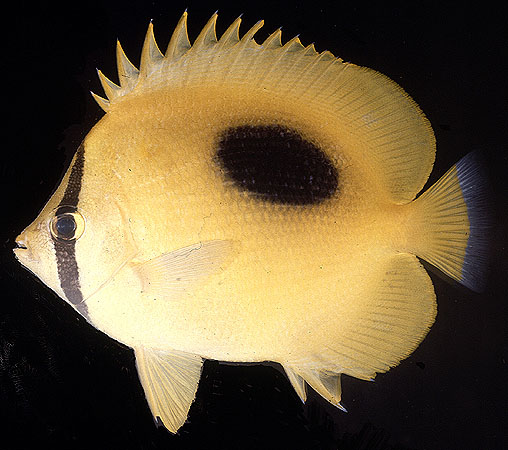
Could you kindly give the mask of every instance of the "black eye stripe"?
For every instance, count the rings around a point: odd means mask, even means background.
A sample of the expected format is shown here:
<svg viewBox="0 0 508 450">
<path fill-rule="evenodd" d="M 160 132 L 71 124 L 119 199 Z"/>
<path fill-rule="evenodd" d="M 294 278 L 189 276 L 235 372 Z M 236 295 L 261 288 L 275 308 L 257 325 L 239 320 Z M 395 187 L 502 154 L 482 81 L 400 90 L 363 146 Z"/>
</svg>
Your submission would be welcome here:
<svg viewBox="0 0 508 450">
<path fill-rule="evenodd" d="M 83 316 L 88 317 L 88 310 L 86 305 L 83 300 L 79 278 L 79 271 L 76 259 L 75 246 L 75 240 L 71 240 L 67 241 L 59 239 L 53 237 L 53 241 L 57 260 L 57 269 L 61 287 L 68 300 L 74 305 Z M 77 151 L 64 195 L 55 214 L 58 216 L 76 212 L 80 194 L 84 169 L 84 147 L 82 143 Z"/>
<path fill-rule="evenodd" d="M 75 252 L 75 241 L 65 241 L 54 239 L 54 246 L 57 257 L 57 268 L 61 286 L 68 300 L 73 304 L 78 307 L 78 305 L 86 309 L 86 305 L 82 303 L 83 298 L 79 281 L 79 274 Z"/>
<path fill-rule="evenodd" d="M 76 158 L 70 174 L 67 186 L 63 197 L 58 208 L 72 207 L 76 210 L 79 200 L 79 192 L 80 194 L 84 167 L 84 146 L 82 143 L 77 151 Z M 61 212 L 57 211 L 57 215 Z"/>
<path fill-rule="evenodd" d="M 63 201 L 63 199 L 60 203 L 60 205 L 57 209 L 55 213 L 56 216 L 58 216 L 71 213 L 75 213 L 77 210 L 77 208 L 66 204 L 64 206 Z"/>
</svg>

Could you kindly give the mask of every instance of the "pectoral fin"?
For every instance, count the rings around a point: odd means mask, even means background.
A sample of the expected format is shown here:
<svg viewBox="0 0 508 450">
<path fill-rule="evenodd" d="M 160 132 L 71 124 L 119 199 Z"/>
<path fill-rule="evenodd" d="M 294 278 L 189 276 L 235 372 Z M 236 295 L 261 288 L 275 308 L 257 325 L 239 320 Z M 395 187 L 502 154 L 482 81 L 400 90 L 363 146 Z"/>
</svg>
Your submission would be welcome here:
<svg viewBox="0 0 508 450">
<path fill-rule="evenodd" d="M 175 433 L 185 422 L 191 405 L 195 397 L 201 373 L 203 362 L 202 358 L 196 355 L 175 351 L 166 351 L 155 350 L 138 346 L 135 350 L 136 362 L 139 375 L 150 409 L 154 418 L 160 418 L 163 424 L 170 432 Z"/>
<path fill-rule="evenodd" d="M 178 249 L 141 263 L 135 263 L 134 268 L 141 280 L 143 291 L 165 298 L 172 298 L 180 293 L 188 291 L 213 274 L 221 271 L 230 260 L 233 253 L 234 241 L 226 240 L 209 240 Z"/>
</svg>

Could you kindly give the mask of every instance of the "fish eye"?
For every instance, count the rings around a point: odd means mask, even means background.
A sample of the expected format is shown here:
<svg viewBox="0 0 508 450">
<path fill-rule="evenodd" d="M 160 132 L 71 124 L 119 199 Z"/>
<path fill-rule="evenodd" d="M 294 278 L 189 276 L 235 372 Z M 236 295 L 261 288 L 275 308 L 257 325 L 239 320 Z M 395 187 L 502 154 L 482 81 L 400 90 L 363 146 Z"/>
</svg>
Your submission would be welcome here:
<svg viewBox="0 0 508 450">
<path fill-rule="evenodd" d="M 50 228 L 51 233 L 54 238 L 61 241 L 75 241 L 84 233 L 84 224 L 85 222 L 83 217 L 78 211 L 70 211 L 60 212 L 58 209 L 51 221 Z"/>
</svg>

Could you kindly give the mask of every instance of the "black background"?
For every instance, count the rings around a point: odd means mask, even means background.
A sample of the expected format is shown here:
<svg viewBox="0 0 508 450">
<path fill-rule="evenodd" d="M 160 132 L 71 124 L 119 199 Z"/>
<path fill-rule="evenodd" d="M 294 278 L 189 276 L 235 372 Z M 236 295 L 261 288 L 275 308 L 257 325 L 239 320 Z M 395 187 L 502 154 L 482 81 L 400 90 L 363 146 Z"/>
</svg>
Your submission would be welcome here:
<svg viewBox="0 0 508 450">
<path fill-rule="evenodd" d="M 476 9 L 461 3 L 397 2 L 377 4 L 309 1 L 280 4 L 252 2 L 230 5 L 217 2 L 203 6 L 191 1 L 38 3 L 19 1 L 2 14 L 2 102 L 1 179 L 2 183 L 0 341 L 0 448 L 49 448 L 200 449 L 211 448 L 234 449 L 507 449 L 506 435 L 507 283 L 506 231 L 508 227 L 506 194 L 507 160 L 507 39 L 505 17 L 491 2 L 480 2 Z M 273 364 L 237 366 L 208 361 L 187 423 L 176 437 L 154 425 L 135 371 L 133 352 L 92 328 L 67 305 L 16 263 L 11 252 L 16 235 L 33 219 L 55 189 L 76 147 L 103 114 L 87 91 L 101 92 L 95 66 L 116 80 L 114 49 L 117 36 L 136 65 L 149 20 L 153 19 L 158 42 L 163 50 L 183 9 L 189 9 L 189 33 L 192 41 L 211 14 L 219 8 L 219 34 L 242 12 L 245 30 L 263 17 L 266 25 L 257 35 L 258 42 L 282 24 L 285 41 L 299 33 L 304 45 L 314 41 L 319 52 L 328 49 L 345 60 L 373 68 L 393 78 L 417 101 L 433 125 L 439 146 L 431 184 L 464 154 L 475 149 L 484 154 L 492 182 L 496 224 L 492 231 L 492 267 L 486 293 L 474 294 L 431 273 L 438 296 L 438 319 L 422 345 L 403 363 L 370 383 L 343 376 L 343 401 L 349 412 L 344 414 L 311 392 L 306 406 L 301 404 L 282 371 Z"/>
</svg>

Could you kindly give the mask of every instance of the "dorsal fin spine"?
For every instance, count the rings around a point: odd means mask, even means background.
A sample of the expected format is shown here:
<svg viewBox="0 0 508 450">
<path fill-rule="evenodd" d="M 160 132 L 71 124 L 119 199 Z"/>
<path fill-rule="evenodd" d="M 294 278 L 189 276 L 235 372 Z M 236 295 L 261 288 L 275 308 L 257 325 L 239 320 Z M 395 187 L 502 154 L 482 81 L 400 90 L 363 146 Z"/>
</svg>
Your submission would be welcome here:
<svg viewBox="0 0 508 450">
<path fill-rule="evenodd" d="M 116 54 L 117 62 L 117 66 L 119 82 L 122 89 L 122 95 L 129 91 L 134 87 L 137 82 L 139 74 L 139 70 L 132 64 L 125 54 L 119 41 L 117 40 Z"/>
<path fill-rule="evenodd" d="M 217 13 L 214 13 L 200 33 L 196 39 L 192 47 L 193 51 L 198 51 L 204 48 L 209 47 L 217 43 L 216 29 Z"/>
<path fill-rule="evenodd" d="M 240 41 L 239 32 L 239 28 L 242 20 L 240 15 L 227 29 L 223 34 L 220 39 L 218 43 L 220 49 L 225 48 L 232 47 Z"/>
<path fill-rule="evenodd" d="M 218 40 L 216 34 L 217 12 L 213 14 L 192 45 L 190 43 L 187 30 L 187 10 L 182 15 L 174 31 L 165 55 L 161 53 L 155 40 L 152 21 L 149 24 L 142 51 L 139 71 L 128 59 L 118 41 L 116 54 L 117 60 L 119 83 L 119 87 L 100 72 L 99 77 L 108 100 L 94 95 L 102 109 L 107 110 L 112 102 L 136 89 L 140 79 L 145 79 L 158 70 L 165 70 L 190 51 L 189 58 L 199 57 L 200 53 L 212 48 L 209 61 L 209 66 L 220 51 L 231 49 L 232 53 L 222 75 L 225 83 L 228 79 L 229 73 L 234 70 L 237 59 L 243 55 L 245 49 L 258 49 L 262 52 L 267 51 L 272 52 L 277 62 L 283 60 L 286 54 L 300 54 L 297 61 L 306 56 L 316 56 L 310 59 L 306 69 L 311 69 L 315 65 L 326 63 L 333 65 L 336 61 L 343 62 L 328 52 L 324 52 L 318 55 L 313 46 L 304 47 L 297 36 L 282 45 L 281 28 L 275 31 L 260 45 L 254 40 L 254 36 L 264 24 L 263 20 L 257 21 L 241 38 L 239 31 L 241 16 L 235 20 Z M 258 61 L 253 60 L 253 64 L 242 68 L 244 78 L 248 77 L 251 71 L 262 62 L 263 58 Z M 264 73 L 257 79 L 258 85 L 270 75 L 276 65 L 272 61 Z M 186 84 L 190 74 L 187 69 L 180 77 L 179 84 Z M 316 82 L 329 68 L 325 68 L 317 73 Z M 299 63 L 295 61 L 291 68 Z M 286 70 L 291 70 L 289 65 Z"/>
<path fill-rule="evenodd" d="M 259 46 L 258 45 L 254 40 L 254 36 L 264 24 L 264 20 L 260 20 L 250 28 L 241 39 L 240 42 L 244 45 L 252 44 L 252 42 L 255 46 Z"/>
<path fill-rule="evenodd" d="M 121 87 L 117 85 L 107 78 L 101 71 L 97 69 L 97 72 L 100 82 L 107 97 L 110 101 L 115 99 L 121 92 Z"/>
<path fill-rule="evenodd" d="M 91 91 L 90 92 L 91 94 L 94 99 L 98 104 L 106 113 L 109 111 L 110 107 L 110 102 L 107 100 Z"/>
<path fill-rule="evenodd" d="M 235 46 L 234 50 L 236 54 L 227 68 L 222 81 L 226 83 L 227 77 L 234 67 L 236 62 L 244 50 L 248 48 L 259 49 L 263 47 L 254 40 L 254 36 L 264 24 L 264 20 L 260 20 L 254 24 L 245 34 Z M 243 79 L 248 79 L 249 73 L 256 67 L 256 63 L 254 60 L 245 71 L 242 75 Z"/>
<path fill-rule="evenodd" d="M 222 74 L 222 78 L 225 83 L 231 71 L 235 70 L 236 61 L 247 51 L 259 49 L 261 54 L 266 51 L 272 53 L 276 61 L 282 61 L 287 54 L 300 54 L 297 61 L 306 56 L 316 56 L 309 60 L 307 68 L 311 69 L 314 65 L 326 63 L 332 65 L 339 60 L 329 52 L 324 52 L 318 55 L 313 46 L 304 47 L 297 36 L 282 46 L 281 32 L 280 28 L 272 33 L 261 45 L 254 40 L 254 36 L 264 24 L 263 20 L 257 21 L 241 38 L 239 31 L 241 16 L 235 20 L 218 40 L 216 34 L 216 23 L 218 15 L 214 12 L 192 46 L 189 41 L 187 29 L 187 10 L 182 15 L 174 31 L 165 55 L 161 53 L 155 41 L 152 22 L 149 24 L 142 51 L 139 70 L 131 63 L 125 54 L 119 42 L 117 42 L 117 60 L 119 81 L 120 87 L 112 82 L 99 71 L 99 77 L 108 100 L 94 95 L 102 109 L 107 110 L 111 103 L 131 92 L 138 87 L 140 79 L 145 79 L 158 70 L 167 70 L 173 64 L 185 55 L 191 58 L 199 58 L 201 53 L 213 48 L 210 53 L 209 66 L 220 51 L 231 49 L 231 54 Z M 247 78 L 252 70 L 260 64 L 265 58 L 261 58 L 257 61 L 253 60 L 253 64 L 241 68 L 243 77 Z M 264 73 L 257 79 L 258 85 L 271 73 L 276 65 L 272 61 Z M 185 85 L 190 74 L 187 69 L 181 75 L 178 83 Z M 329 68 L 317 72 L 317 80 Z M 297 64 L 296 60 L 287 70 Z"/>
<path fill-rule="evenodd" d="M 188 37 L 187 26 L 187 10 L 182 15 L 173 33 L 169 43 L 165 54 L 165 58 L 169 61 L 174 61 L 178 59 L 186 53 L 191 47 L 191 45 Z"/>
<path fill-rule="evenodd" d="M 287 54 L 292 52 L 299 53 L 299 56 L 294 58 L 292 64 L 286 67 L 285 73 L 281 74 L 278 78 L 273 84 L 272 88 L 277 88 L 287 76 L 287 75 L 300 61 L 303 58 L 309 54 L 312 54 L 312 51 L 308 53 L 308 47 L 306 48 L 302 45 L 300 41 L 298 36 L 295 37 L 282 46 L 280 50 L 280 56 L 278 61 L 282 60 Z"/>
<path fill-rule="evenodd" d="M 284 46 L 282 47 L 285 52 L 289 52 L 300 51 L 304 49 L 304 47 L 301 43 L 299 36 L 296 36 L 284 44 Z"/>
<path fill-rule="evenodd" d="M 315 48 L 314 43 L 310 43 L 304 50 L 306 55 L 316 55 L 317 53 L 316 49 Z"/>
<path fill-rule="evenodd" d="M 240 56 L 244 47 L 248 41 L 244 37 L 240 39 L 239 34 L 239 28 L 242 20 L 240 15 L 226 31 L 224 34 L 227 35 L 227 39 L 233 41 L 234 45 L 235 52 L 235 56 L 232 58 L 224 72 L 223 81 L 225 83 L 229 74 L 233 69 L 237 60 Z M 251 31 L 257 24 L 249 30 Z M 222 37 L 219 43 L 224 39 Z M 258 27 L 253 34 L 259 29 Z"/>
<path fill-rule="evenodd" d="M 262 44 L 262 47 L 266 50 L 273 49 L 277 49 L 281 47 L 282 47 L 282 39 L 281 41 L 282 32 L 281 28 L 279 28 L 271 34 L 268 37 Z"/>
<path fill-rule="evenodd" d="M 276 62 L 272 64 L 267 67 L 265 73 L 259 78 L 258 83 L 260 86 L 272 72 L 279 62 L 284 56 L 286 52 L 283 48 L 281 40 L 281 28 L 279 28 L 266 39 L 261 46 L 263 49 L 263 51 L 278 51 L 277 55 L 278 55 Z"/>
<path fill-rule="evenodd" d="M 140 68 L 140 77 L 146 78 L 158 66 L 160 62 L 163 58 L 163 55 L 160 51 L 156 43 L 153 30 L 153 24 L 154 23 L 150 22 L 143 46 L 141 55 Z"/>
</svg>

